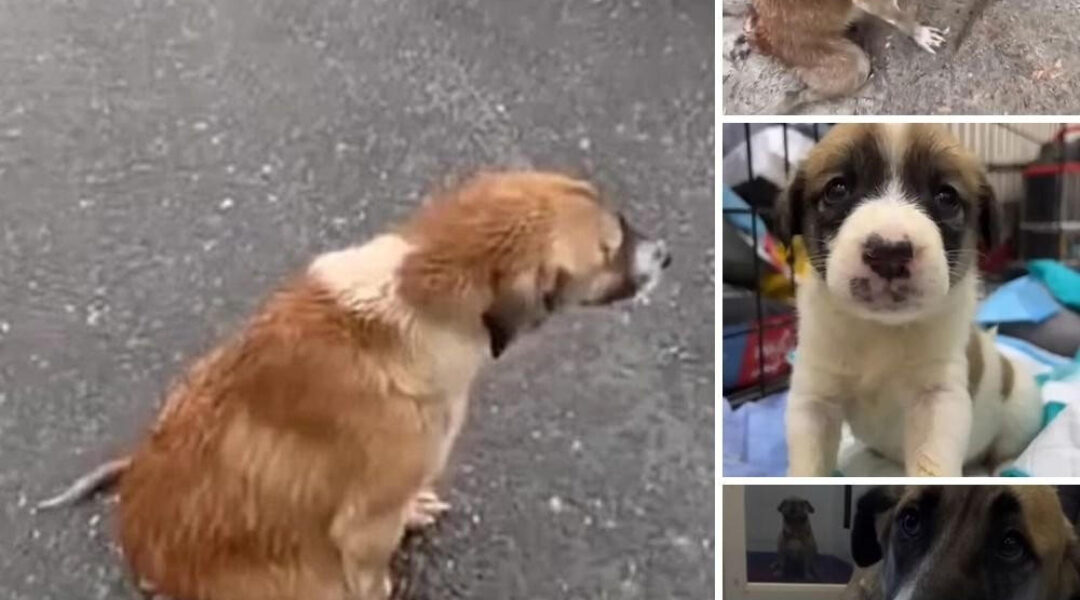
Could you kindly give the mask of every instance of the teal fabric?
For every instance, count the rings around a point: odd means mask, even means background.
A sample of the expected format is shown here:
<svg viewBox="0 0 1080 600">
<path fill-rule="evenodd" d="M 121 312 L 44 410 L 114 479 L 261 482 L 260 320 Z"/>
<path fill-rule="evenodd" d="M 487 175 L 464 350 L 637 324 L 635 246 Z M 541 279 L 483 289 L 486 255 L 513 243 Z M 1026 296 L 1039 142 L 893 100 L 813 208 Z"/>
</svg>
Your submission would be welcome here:
<svg viewBox="0 0 1080 600">
<path fill-rule="evenodd" d="M 1080 273 L 1057 261 L 1046 259 L 1028 261 L 1027 266 L 1030 274 L 1041 281 L 1058 301 L 1074 309 L 1080 309 Z"/>
<path fill-rule="evenodd" d="M 1002 471 L 1000 474 L 1001 477 L 1030 477 L 1030 475 L 1024 471 L 1016 467 L 1011 467 Z"/>
<path fill-rule="evenodd" d="M 1040 430 L 1045 428 L 1055 417 L 1065 409 L 1067 405 L 1061 402 L 1052 401 L 1044 404 L 1043 421 Z"/>
</svg>

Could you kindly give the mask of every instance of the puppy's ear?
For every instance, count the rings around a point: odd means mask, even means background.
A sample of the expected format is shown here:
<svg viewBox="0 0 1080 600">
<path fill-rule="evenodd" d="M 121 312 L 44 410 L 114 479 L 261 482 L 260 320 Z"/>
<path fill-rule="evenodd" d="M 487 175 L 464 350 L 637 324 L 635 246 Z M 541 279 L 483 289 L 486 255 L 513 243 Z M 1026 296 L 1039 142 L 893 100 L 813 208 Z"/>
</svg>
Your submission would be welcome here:
<svg viewBox="0 0 1080 600">
<path fill-rule="evenodd" d="M 805 506 L 808 513 L 813 513 L 816 511 L 815 510 L 813 506 L 809 501 L 805 500 L 802 501 Z"/>
<path fill-rule="evenodd" d="M 785 508 L 788 504 L 789 500 L 785 499 L 778 505 L 777 510 L 779 512 L 783 512 Z"/>
<path fill-rule="evenodd" d="M 981 174 L 978 196 L 978 229 L 981 242 L 987 249 L 995 248 L 1002 242 L 1003 218 L 1001 206 L 992 187 L 984 174 Z"/>
<path fill-rule="evenodd" d="M 787 186 L 779 195 L 775 204 L 775 220 L 776 234 L 785 245 L 790 245 L 794 236 L 803 234 L 802 227 L 805 203 L 805 175 L 802 168 L 799 168 Z"/>
<path fill-rule="evenodd" d="M 880 486 L 872 489 L 863 495 L 858 501 L 851 535 L 852 545 L 852 554 L 857 566 L 866 568 L 882 559 L 883 551 L 876 527 L 877 519 L 881 514 L 892 510 L 898 501 L 899 495 L 896 490 L 888 487 Z"/>
</svg>

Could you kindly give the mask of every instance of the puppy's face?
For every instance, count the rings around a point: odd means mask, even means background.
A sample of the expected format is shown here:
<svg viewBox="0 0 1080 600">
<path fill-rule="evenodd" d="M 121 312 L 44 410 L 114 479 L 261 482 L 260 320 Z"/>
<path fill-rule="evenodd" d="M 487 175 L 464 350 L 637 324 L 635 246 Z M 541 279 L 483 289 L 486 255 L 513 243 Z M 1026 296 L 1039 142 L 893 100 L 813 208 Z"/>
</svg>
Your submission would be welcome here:
<svg viewBox="0 0 1080 600">
<path fill-rule="evenodd" d="M 882 560 L 880 571 L 885 600 L 1045 600 L 1073 598 L 1078 591 L 1078 547 L 1072 527 L 1065 518 L 1054 489 L 1043 486 L 940 486 L 899 489 L 876 488 L 859 499 L 852 535 L 852 551 L 857 564 L 864 568 Z"/>
<path fill-rule="evenodd" d="M 604 305 L 651 290 L 671 260 L 664 241 L 650 240 L 633 228 L 625 217 L 610 208 L 589 183 L 555 174 L 536 172 L 514 172 L 480 175 L 422 213 L 410 228 L 422 249 L 407 260 L 404 279 L 421 286 L 425 298 L 445 298 L 449 293 L 476 299 L 492 341 L 492 353 L 497 356 L 517 333 L 536 327 L 559 308 L 577 305 Z"/>
<path fill-rule="evenodd" d="M 846 309 L 863 317 L 888 323 L 901 323 L 914 320 L 939 306 L 956 284 L 974 269 L 979 237 L 989 245 L 996 243 L 997 209 L 993 193 L 979 164 L 943 127 L 929 124 L 847 124 L 835 126 L 807 156 L 780 201 L 779 217 L 786 234 L 803 234 L 815 277 L 823 279 L 830 294 Z"/>
<path fill-rule="evenodd" d="M 804 523 L 808 520 L 808 515 L 815 512 L 813 507 L 810 502 L 804 499 L 796 497 L 791 497 L 782 501 L 778 507 L 778 511 L 782 514 L 784 522 L 793 524 Z"/>
</svg>

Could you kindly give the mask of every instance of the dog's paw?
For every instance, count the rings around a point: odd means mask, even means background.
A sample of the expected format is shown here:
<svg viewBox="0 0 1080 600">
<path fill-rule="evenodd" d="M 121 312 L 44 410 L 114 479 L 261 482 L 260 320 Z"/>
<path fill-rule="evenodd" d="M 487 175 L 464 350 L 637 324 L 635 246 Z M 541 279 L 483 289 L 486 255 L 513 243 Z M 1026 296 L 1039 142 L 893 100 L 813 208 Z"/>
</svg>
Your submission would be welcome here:
<svg viewBox="0 0 1080 600">
<path fill-rule="evenodd" d="M 451 508 L 450 504 L 444 503 L 432 490 L 423 490 L 413 498 L 406 510 L 406 528 L 417 529 L 433 525 L 440 516 Z"/>
<path fill-rule="evenodd" d="M 936 49 L 942 46 L 946 40 L 946 36 L 949 32 L 949 28 L 942 30 L 933 27 L 923 26 L 919 25 L 913 36 L 915 43 L 931 54 L 936 54 Z"/>
<path fill-rule="evenodd" d="M 729 53 L 728 58 L 733 61 L 744 61 L 752 52 L 752 47 L 746 34 L 741 34 L 736 39 L 730 52 Z"/>
</svg>

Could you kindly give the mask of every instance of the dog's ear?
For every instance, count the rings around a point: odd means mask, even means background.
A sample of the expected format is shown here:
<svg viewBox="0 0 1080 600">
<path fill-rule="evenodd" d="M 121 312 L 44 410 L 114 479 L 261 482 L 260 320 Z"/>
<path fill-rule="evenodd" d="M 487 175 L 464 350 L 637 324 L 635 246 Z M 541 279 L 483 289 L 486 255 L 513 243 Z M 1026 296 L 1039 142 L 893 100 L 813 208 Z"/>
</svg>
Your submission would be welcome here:
<svg viewBox="0 0 1080 600">
<path fill-rule="evenodd" d="M 802 501 L 805 506 L 808 513 L 814 513 L 815 511 L 814 507 L 813 506 L 810 502 L 806 500 L 802 500 Z"/>
<path fill-rule="evenodd" d="M 794 236 L 801 235 L 805 203 L 805 175 L 801 166 L 785 188 L 778 196 L 775 205 L 774 219 L 777 237 L 786 245 L 790 246 Z"/>
<path fill-rule="evenodd" d="M 898 490 L 883 486 L 879 486 L 872 489 L 864 494 L 858 501 L 851 536 L 853 558 L 858 566 L 865 568 L 881 560 L 883 552 L 876 525 L 878 517 L 883 513 L 894 508 L 899 499 Z"/>
<path fill-rule="evenodd" d="M 984 173 L 980 173 L 980 181 L 978 195 L 978 229 L 980 240 L 986 249 L 994 248 L 1002 243 L 1003 219 L 1002 208 L 991 185 L 990 185 Z"/>
<path fill-rule="evenodd" d="M 781 501 L 782 502 L 778 505 L 777 510 L 779 512 L 783 512 L 785 508 L 788 504 L 789 500 L 785 499 Z"/>
</svg>

